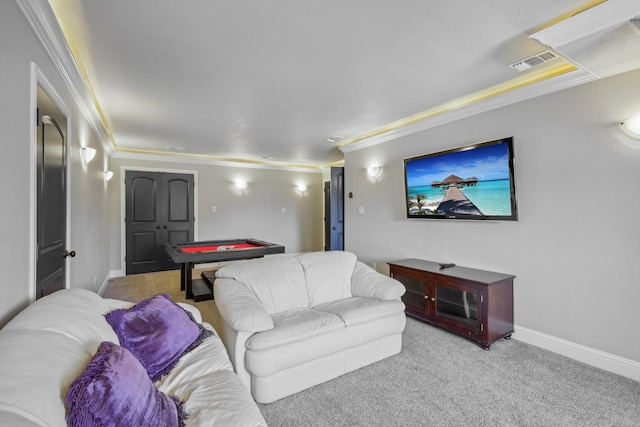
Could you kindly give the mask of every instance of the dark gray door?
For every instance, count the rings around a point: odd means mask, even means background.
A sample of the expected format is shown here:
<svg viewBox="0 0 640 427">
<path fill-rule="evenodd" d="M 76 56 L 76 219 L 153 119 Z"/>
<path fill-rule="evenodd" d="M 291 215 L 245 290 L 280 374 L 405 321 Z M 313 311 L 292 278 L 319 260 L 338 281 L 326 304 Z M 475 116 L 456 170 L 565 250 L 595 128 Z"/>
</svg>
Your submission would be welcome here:
<svg viewBox="0 0 640 427">
<path fill-rule="evenodd" d="M 331 167 L 330 192 L 330 211 L 331 217 L 330 224 L 331 224 L 329 250 L 344 250 L 344 167 Z"/>
<path fill-rule="evenodd" d="M 61 289 L 65 288 L 66 266 L 66 196 L 66 157 L 67 153 L 66 136 L 66 118 L 60 110 L 42 88 L 38 85 L 37 100 L 37 190 L 36 275 L 36 298 L 42 297 Z"/>
<path fill-rule="evenodd" d="M 194 226 L 194 182 L 193 175 L 143 171 L 126 171 L 125 176 L 126 208 L 126 274 L 132 274 L 180 268 L 167 255 L 164 247 L 166 242 L 181 243 L 193 240 Z"/>
<path fill-rule="evenodd" d="M 331 239 L 331 200 L 330 193 L 331 189 L 330 182 L 325 182 L 324 185 L 324 250 L 327 251 L 329 250 Z"/>
<path fill-rule="evenodd" d="M 194 179 L 193 175 L 187 174 L 180 174 L 162 173 L 162 215 L 164 223 L 162 227 L 162 253 L 163 259 L 162 270 L 179 269 L 180 265 L 174 263 L 164 249 L 165 242 L 180 243 L 194 241 L 194 202 L 193 198 L 194 190 Z"/>
</svg>

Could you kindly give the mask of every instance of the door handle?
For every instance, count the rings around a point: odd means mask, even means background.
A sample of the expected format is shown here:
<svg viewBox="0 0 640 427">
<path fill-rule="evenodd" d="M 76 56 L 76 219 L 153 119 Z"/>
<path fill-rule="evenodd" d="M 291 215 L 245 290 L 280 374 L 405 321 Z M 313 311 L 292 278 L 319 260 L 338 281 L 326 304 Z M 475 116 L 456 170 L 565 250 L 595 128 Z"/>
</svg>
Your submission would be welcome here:
<svg viewBox="0 0 640 427">
<path fill-rule="evenodd" d="M 76 252 L 75 251 L 71 251 L 65 250 L 64 254 L 64 258 L 71 257 L 73 257 L 72 258 L 76 256 Z"/>
</svg>

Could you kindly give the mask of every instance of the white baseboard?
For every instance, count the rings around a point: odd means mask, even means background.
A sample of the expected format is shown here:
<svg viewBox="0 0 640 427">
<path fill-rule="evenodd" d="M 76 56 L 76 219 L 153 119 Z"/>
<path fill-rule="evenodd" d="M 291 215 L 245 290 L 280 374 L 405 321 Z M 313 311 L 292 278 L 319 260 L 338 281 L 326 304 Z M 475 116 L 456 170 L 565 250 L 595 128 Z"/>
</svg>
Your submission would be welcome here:
<svg viewBox="0 0 640 427">
<path fill-rule="evenodd" d="M 103 295 L 108 283 L 109 279 L 116 277 L 121 277 L 125 275 L 123 271 L 121 270 L 111 270 L 101 285 L 97 293 L 102 296 Z"/>
<path fill-rule="evenodd" d="M 537 346 L 598 368 L 630 378 L 636 381 L 640 381 L 640 362 L 635 361 L 604 352 L 572 342 L 516 325 L 513 338 L 529 344 Z"/>
<path fill-rule="evenodd" d="M 125 276 L 125 272 L 121 270 L 111 270 L 108 275 L 107 279 L 108 279 L 116 277 L 121 277 Z"/>
<path fill-rule="evenodd" d="M 106 278 L 101 285 L 97 292 L 98 295 L 103 296 L 104 292 L 106 289 L 108 281 L 108 278 Z"/>
</svg>

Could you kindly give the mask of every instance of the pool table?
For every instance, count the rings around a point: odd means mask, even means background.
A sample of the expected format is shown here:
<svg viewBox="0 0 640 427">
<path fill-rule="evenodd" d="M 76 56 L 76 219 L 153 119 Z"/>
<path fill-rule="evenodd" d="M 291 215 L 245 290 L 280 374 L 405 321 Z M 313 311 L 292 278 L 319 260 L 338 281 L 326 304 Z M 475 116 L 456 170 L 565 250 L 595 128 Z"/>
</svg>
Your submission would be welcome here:
<svg viewBox="0 0 640 427">
<path fill-rule="evenodd" d="M 270 254 L 285 253 L 285 247 L 281 245 L 250 238 L 244 239 L 216 240 L 180 243 L 166 243 L 165 250 L 174 263 L 181 264 L 181 290 L 185 291 L 187 299 L 194 299 L 192 274 L 193 266 L 199 263 L 204 263 L 259 258 Z M 201 298 L 200 300 L 209 298 Z"/>
</svg>

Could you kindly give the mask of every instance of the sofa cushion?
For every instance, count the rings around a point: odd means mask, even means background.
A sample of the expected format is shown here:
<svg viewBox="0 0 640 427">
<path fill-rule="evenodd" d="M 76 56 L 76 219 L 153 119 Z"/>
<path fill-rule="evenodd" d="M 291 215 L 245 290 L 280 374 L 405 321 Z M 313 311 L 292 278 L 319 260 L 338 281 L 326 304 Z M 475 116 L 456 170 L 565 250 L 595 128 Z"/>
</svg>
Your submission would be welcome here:
<svg viewBox="0 0 640 427">
<path fill-rule="evenodd" d="M 231 426 L 267 426 L 257 406 L 238 376 L 234 371 L 226 350 L 216 333 L 191 352 L 185 354 L 169 373 L 157 384 L 159 390 L 168 395 L 175 395 L 185 398 L 183 407 L 188 416 L 187 423 L 189 427 Z"/>
<path fill-rule="evenodd" d="M 307 290 L 309 298 L 309 307 L 313 307 L 331 301 L 338 300 L 344 298 L 351 297 L 351 279 L 356 261 L 356 255 L 350 252 L 338 251 L 329 251 L 327 252 L 313 252 L 301 254 L 296 256 L 303 268 L 306 280 Z"/>
<path fill-rule="evenodd" d="M 169 397 L 158 390 L 149 378 L 145 369 L 137 359 L 126 349 L 110 342 L 103 342 L 80 376 L 73 381 L 69 387 L 65 401 L 68 408 L 67 422 L 71 427 L 144 426 L 164 426 L 171 427 L 184 426 L 185 415 L 182 411 L 182 405 L 178 399 Z"/>
<path fill-rule="evenodd" d="M 161 294 L 145 300 L 127 309 L 119 309 L 108 313 L 105 317 L 116 333 L 122 346 L 126 348 L 140 361 L 147 371 L 152 381 L 156 381 L 173 367 L 184 353 L 188 352 L 213 333 L 194 321 L 191 315 L 170 299 L 168 295 Z"/>
<path fill-rule="evenodd" d="M 257 333 L 251 336 L 247 341 L 245 345 L 248 350 L 263 350 L 288 344 L 294 342 L 300 342 L 315 336 L 324 334 L 345 327 L 344 322 L 336 314 L 310 309 L 299 309 L 276 314 L 272 316 L 275 326 L 273 329 Z"/>
<path fill-rule="evenodd" d="M 332 313 L 338 316 L 345 322 L 346 326 L 351 326 L 369 322 L 373 320 L 404 312 L 405 306 L 400 300 L 381 300 L 369 298 L 357 297 L 352 297 L 323 304 L 315 307 L 315 310 L 325 312 Z"/>
<path fill-rule="evenodd" d="M 188 427 L 233 426 L 266 426 L 264 420 L 257 406 L 233 369 L 226 351 L 219 337 L 214 335 L 206 340 L 193 351 L 183 356 L 171 371 L 158 384 L 158 389 L 168 395 L 174 395 L 186 398 L 183 405 L 185 410 L 189 415 L 187 421 Z"/>
<path fill-rule="evenodd" d="M 333 366 L 344 373 L 346 352 L 391 335 L 399 335 L 404 329 L 406 318 L 404 312 L 355 325 L 338 329 L 319 335 L 311 336 L 300 342 L 294 342 L 258 351 L 247 350 L 244 356 L 244 363 L 247 369 L 253 376 L 262 377 L 278 375 L 284 371 L 294 368 L 299 375 L 309 377 L 323 376 L 328 372 L 317 372 L 304 366 L 308 363 L 313 365 L 317 360 L 329 357 L 333 362 L 338 361 L 339 366 Z M 333 369 L 321 363 L 315 367 L 322 366 L 329 370 Z"/>
<path fill-rule="evenodd" d="M 305 284 L 305 276 L 301 265 L 294 256 L 286 254 L 270 256 L 263 258 L 237 262 L 223 267 L 216 271 L 216 277 L 234 279 L 248 287 L 263 305 L 269 314 L 302 308 L 308 308 L 309 301 Z"/>
</svg>

